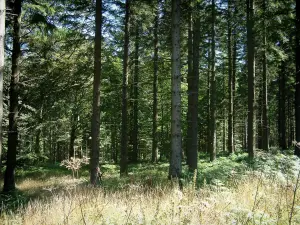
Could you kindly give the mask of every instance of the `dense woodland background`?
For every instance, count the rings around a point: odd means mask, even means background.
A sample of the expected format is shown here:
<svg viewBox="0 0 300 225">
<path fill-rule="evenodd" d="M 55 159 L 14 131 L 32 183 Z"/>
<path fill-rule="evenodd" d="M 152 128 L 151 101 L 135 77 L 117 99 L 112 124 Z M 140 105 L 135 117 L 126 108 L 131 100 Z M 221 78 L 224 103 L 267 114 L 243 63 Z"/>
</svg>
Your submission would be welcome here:
<svg viewBox="0 0 300 225">
<path fill-rule="evenodd" d="M 181 163 L 186 161 L 191 171 L 197 169 L 198 153 L 209 155 L 212 162 L 217 156 L 243 151 L 248 152 L 251 161 L 255 156 L 255 150 L 271 152 L 294 150 L 300 156 L 294 141 L 300 142 L 300 94 L 299 53 L 300 24 L 299 2 L 292 0 L 199 0 L 195 1 L 181 0 L 140 0 L 112 1 L 60 0 L 53 1 L 39 0 L 15 0 L 7 1 L 1 0 L 1 31 L 6 40 L 0 49 L 5 52 L 5 62 L 1 64 L 0 89 L 0 116 L 2 141 L 1 162 L 6 168 L 3 190 L 15 189 L 14 173 L 15 167 L 49 162 L 54 163 L 73 157 L 90 156 L 91 183 L 96 183 L 98 164 L 113 163 L 120 164 L 120 175 L 128 175 L 128 163 L 170 161 L 169 177 L 181 177 Z"/>
</svg>

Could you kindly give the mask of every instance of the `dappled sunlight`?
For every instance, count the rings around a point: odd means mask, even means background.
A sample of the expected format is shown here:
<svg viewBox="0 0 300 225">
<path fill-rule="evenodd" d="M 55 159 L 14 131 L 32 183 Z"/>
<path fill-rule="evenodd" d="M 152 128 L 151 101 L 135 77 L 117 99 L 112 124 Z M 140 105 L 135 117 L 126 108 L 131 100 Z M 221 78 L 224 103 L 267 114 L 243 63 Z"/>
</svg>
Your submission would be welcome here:
<svg viewBox="0 0 300 225">
<path fill-rule="evenodd" d="M 293 190 L 292 186 L 268 178 L 263 174 L 250 173 L 246 178 L 239 180 L 237 186 L 229 188 L 220 184 L 207 184 L 199 190 L 195 190 L 192 184 L 187 185 L 182 192 L 177 187 L 173 187 L 167 182 L 155 187 L 149 187 L 135 183 L 128 183 L 126 187 L 115 192 L 104 188 L 96 188 L 85 185 L 75 185 L 76 181 L 64 178 L 54 179 L 45 183 L 29 179 L 19 184 L 19 188 L 28 191 L 32 188 L 44 189 L 49 185 L 64 184 L 63 192 L 53 192 L 49 198 L 33 200 L 22 206 L 15 212 L 7 212 L 0 217 L 7 225 L 9 221 L 14 221 L 14 224 L 97 224 L 149 224 L 217 224 L 255 224 L 263 222 L 263 224 L 283 224 L 289 217 L 293 195 Z M 293 216 L 296 223 L 300 222 L 300 213 L 296 210 Z M 296 203 L 299 204 L 300 194 L 296 195 Z"/>
</svg>

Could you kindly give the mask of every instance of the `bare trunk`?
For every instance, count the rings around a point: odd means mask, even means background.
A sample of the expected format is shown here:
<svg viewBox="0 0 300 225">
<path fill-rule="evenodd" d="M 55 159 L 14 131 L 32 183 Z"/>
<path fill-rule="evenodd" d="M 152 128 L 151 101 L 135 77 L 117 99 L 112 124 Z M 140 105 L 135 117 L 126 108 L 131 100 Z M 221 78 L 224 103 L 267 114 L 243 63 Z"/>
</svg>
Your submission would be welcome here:
<svg viewBox="0 0 300 225">
<path fill-rule="evenodd" d="M 210 119 L 211 103 L 211 85 L 210 81 L 211 73 L 211 46 L 210 48 L 211 43 L 209 39 L 208 59 L 208 63 L 207 70 L 208 68 L 207 75 L 207 126 L 206 143 L 206 153 L 209 153 L 209 148 L 210 144 L 209 139 L 210 141 L 210 132 L 211 134 L 210 127 L 210 123 L 211 117 Z"/>
<path fill-rule="evenodd" d="M 228 87 L 229 101 L 228 110 L 229 108 L 228 119 L 228 152 L 233 154 L 234 150 L 234 145 L 233 140 L 234 142 L 233 135 L 233 78 L 232 51 L 232 21 L 231 10 L 232 5 L 230 0 L 228 2 Z"/>
<path fill-rule="evenodd" d="M 191 128 L 192 124 L 191 114 L 192 100 L 192 95 L 191 95 L 193 83 L 193 32 L 193 28 L 192 9 L 192 5 L 190 0 L 189 4 L 188 21 L 188 40 L 187 44 L 188 50 L 188 57 L 187 61 L 188 69 L 187 77 L 188 89 L 188 105 L 187 118 L 187 133 L 185 139 L 186 148 L 185 150 L 187 158 L 187 165 L 190 165 L 190 161 L 191 157 L 190 157 L 189 153 L 191 146 L 191 136 L 192 132 Z"/>
<path fill-rule="evenodd" d="M 100 139 L 100 92 L 101 70 L 101 43 L 102 21 L 102 0 L 96 0 L 96 11 L 95 22 L 96 26 L 95 30 L 94 63 L 94 70 L 93 93 L 93 108 L 92 112 L 91 133 L 92 138 L 91 143 L 90 166 L 90 180 L 91 184 L 96 185 L 98 179 L 99 157 L 99 153 L 100 149 L 99 145 Z"/>
<path fill-rule="evenodd" d="M 210 81 L 211 85 L 210 98 L 211 109 L 210 110 L 210 125 L 209 123 L 210 128 L 209 147 L 210 157 L 210 161 L 214 161 L 216 158 L 216 86 L 215 65 L 215 59 L 216 61 L 215 52 L 215 22 L 216 18 L 215 11 L 215 0 L 212 0 L 212 35 L 211 52 L 212 56 L 211 61 L 211 74 Z"/>
<path fill-rule="evenodd" d="M 138 90 L 139 80 L 139 35 L 139 28 L 140 24 L 141 23 L 137 22 L 136 27 L 136 31 L 135 50 L 135 58 L 134 65 L 135 63 L 134 76 L 134 87 L 133 85 L 134 99 L 133 118 L 133 156 L 132 160 L 135 164 L 138 160 L 138 131 L 139 133 L 138 124 L 138 98 L 139 94 Z"/>
<path fill-rule="evenodd" d="M 4 57 L 5 51 L 4 53 L 5 41 L 5 26 L 6 8 L 6 4 L 5 6 L 6 1 L 2 0 L 1 2 L 0 0 L 0 171 L 2 167 L 2 141 L 3 133 L 2 129 L 3 113 L 3 83 L 4 65 Z"/>
<path fill-rule="evenodd" d="M 269 134 L 268 115 L 268 100 L 267 95 L 268 91 L 267 86 L 268 82 L 267 77 L 267 44 L 266 25 L 266 1 L 268 0 L 264 0 L 263 5 L 264 16 L 263 25 L 263 46 L 264 44 L 263 53 L 263 113 L 262 118 L 263 122 L 262 127 L 262 144 L 263 150 L 268 151 L 269 149 Z"/>
<path fill-rule="evenodd" d="M 171 116 L 171 155 L 170 160 L 169 177 L 180 178 L 182 169 L 181 165 L 182 157 L 181 117 L 181 75 L 180 52 L 180 0 L 172 0 L 172 60 L 171 58 L 172 64 L 172 93 Z"/>
<path fill-rule="evenodd" d="M 75 157 L 75 152 L 74 145 L 76 137 L 76 129 L 75 125 L 72 125 L 70 133 L 70 138 L 69 153 L 69 158 L 74 157 Z"/>
<path fill-rule="evenodd" d="M 21 0 L 15 0 L 13 4 L 13 40 L 12 63 L 12 71 L 10 85 L 10 90 L 9 94 L 10 98 L 9 115 L 9 122 L 8 141 L 7 162 L 6 169 L 4 177 L 4 185 L 3 192 L 15 190 L 15 172 L 17 151 L 18 139 L 17 118 L 18 120 L 18 107 L 19 85 L 20 64 L 21 52 L 20 36 L 21 26 Z"/>
<path fill-rule="evenodd" d="M 279 111 L 278 118 L 278 131 L 279 141 L 278 139 L 279 145 L 281 150 L 285 150 L 287 149 L 286 134 L 286 74 L 285 76 L 286 71 L 285 64 L 287 62 L 282 61 L 281 64 L 281 68 L 279 76 L 279 102 L 278 107 Z"/>
<path fill-rule="evenodd" d="M 157 118 L 158 116 L 157 111 L 157 107 L 158 103 L 157 98 L 158 86 L 157 88 L 158 74 L 158 30 L 159 10 L 159 3 L 157 3 L 157 10 L 154 23 L 154 58 L 153 65 L 154 69 L 153 88 L 153 115 L 152 120 L 153 118 L 152 131 L 152 162 L 157 162 L 158 158 L 158 149 L 157 144 L 158 146 L 157 127 Z"/>
<path fill-rule="evenodd" d="M 126 7 L 125 18 L 124 43 L 124 49 L 123 68 L 123 72 L 122 93 L 122 119 L 121 150 L 120 172 L 120 176 L 127 176 L 128 174 L 128 133 L 127 135 L 128 129 L 127 118 L 128 114 L 127 110 L 128 102 L 127 96 L 128 82 L 128 77 L 129 45 L 129 28 L 130 6 L 130 0 L 126 0 L 126 4 L 125 9 Z"/>
<path fill-rule="evenodd" d="M 200 56 L 199 52 L 200 36 L 200 18 L 198 17 L 194 19 L 193 34 L 193 66 L 192 77 L 190 77 L 189 94 L 189 99 L 188 110 L 190 114 L 190 121 L 188 121 L 188 141 L 187 156 L 188 160 L 187 160 L 190 171 L 194 171 L 197 169 L 198 157 L 198 102 L 199 80 L 199 62 Z"/>
<path fill-rule="evenodd" d="M 248 77 L 248 130 L 248 142 L 247 140 L 249 158 L 251 161 L 254 157 L 254 151 L 255 145 L 254 147 L 255 126 L 254 128 L 255 120 L 255 107 L 254 109 L 255 103 L 255 69 L 254 36 L 253 32 L 254 26 L 254 0 L 247 0 L 247 55 Z"/>
<path fill-rule="evenodd" d="M 295 90 L 296 88 L 295 97 L 295 126 L 296 124 L 295 131 L 296 131 L 295 134 L 296 142 L 299 143 L 300 141 L 300 5 L 299 1 L 296 1 L 296 83 Z M 295 154 L 298 156 L 300 156 L 300 148 L 296 146 L 295 149 Z"/>
</svg>

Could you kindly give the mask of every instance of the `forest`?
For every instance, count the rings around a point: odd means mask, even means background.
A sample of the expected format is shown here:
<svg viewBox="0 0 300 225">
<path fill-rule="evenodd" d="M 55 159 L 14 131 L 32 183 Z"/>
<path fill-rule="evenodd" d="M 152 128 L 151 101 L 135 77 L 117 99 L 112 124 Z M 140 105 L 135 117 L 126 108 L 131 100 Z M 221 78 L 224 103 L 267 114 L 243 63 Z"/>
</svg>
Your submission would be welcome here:
<svg viewBox="0 0 300 225">
<path fill-rule="evenodd" d="M 203 224 L 300 224 L 300 13 L 300 2 L 296 0 L 0 0 L 0 224 Z"/>
</svg>

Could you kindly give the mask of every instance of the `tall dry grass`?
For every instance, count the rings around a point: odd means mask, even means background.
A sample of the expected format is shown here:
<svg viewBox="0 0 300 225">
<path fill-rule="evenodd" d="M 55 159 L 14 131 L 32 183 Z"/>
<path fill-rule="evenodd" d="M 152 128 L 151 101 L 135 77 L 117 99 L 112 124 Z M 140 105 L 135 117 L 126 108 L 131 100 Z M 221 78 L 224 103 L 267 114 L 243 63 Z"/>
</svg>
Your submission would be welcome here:
<svg viewBox="0 0 300 225">
<path fill-rule="evenodd" d="M 151 187 L 138 183 L 124 184 L 123 189 L 116 191 L 110 191 L 103 189 L 90 187 L 76 183 L 69 179 L 62 178 L 50 182 L 60 188 L 60 192 L 50 188 L 44 191 L 49 194 L 47 198 L 41 198 L 29 201 L 27 205 L 20 205 L 16 211 L 1 213 L 0 224 L 22 224 L 26 225 L 33 224 L 114 224 L 206 224 L 210 225 L 219 224 L 289 224 L 290 217 L 292 224 L 300 224 L 300 196 L 297 192 L 294 200 L 295 183 L 288 180 L 284 183 L 275 177 L 267 177 L 262 173 L 250 173 L 242 179 L 232 180 L 226 187 L 222 184 L 206 185 L 197 191 L 194 184 L 187 185 L 181 193 L 176 185 L 172 185 L 168 182 Z M 18 185 L 20 189 L 30 189 L 30 185 L 43 187 L 38 181 L 24 181 Z M 294 209 L 291 217 L 291 208 L 294 201 Z M 65 187 L 60 185 L 66 182 Z"/>
</svg>

